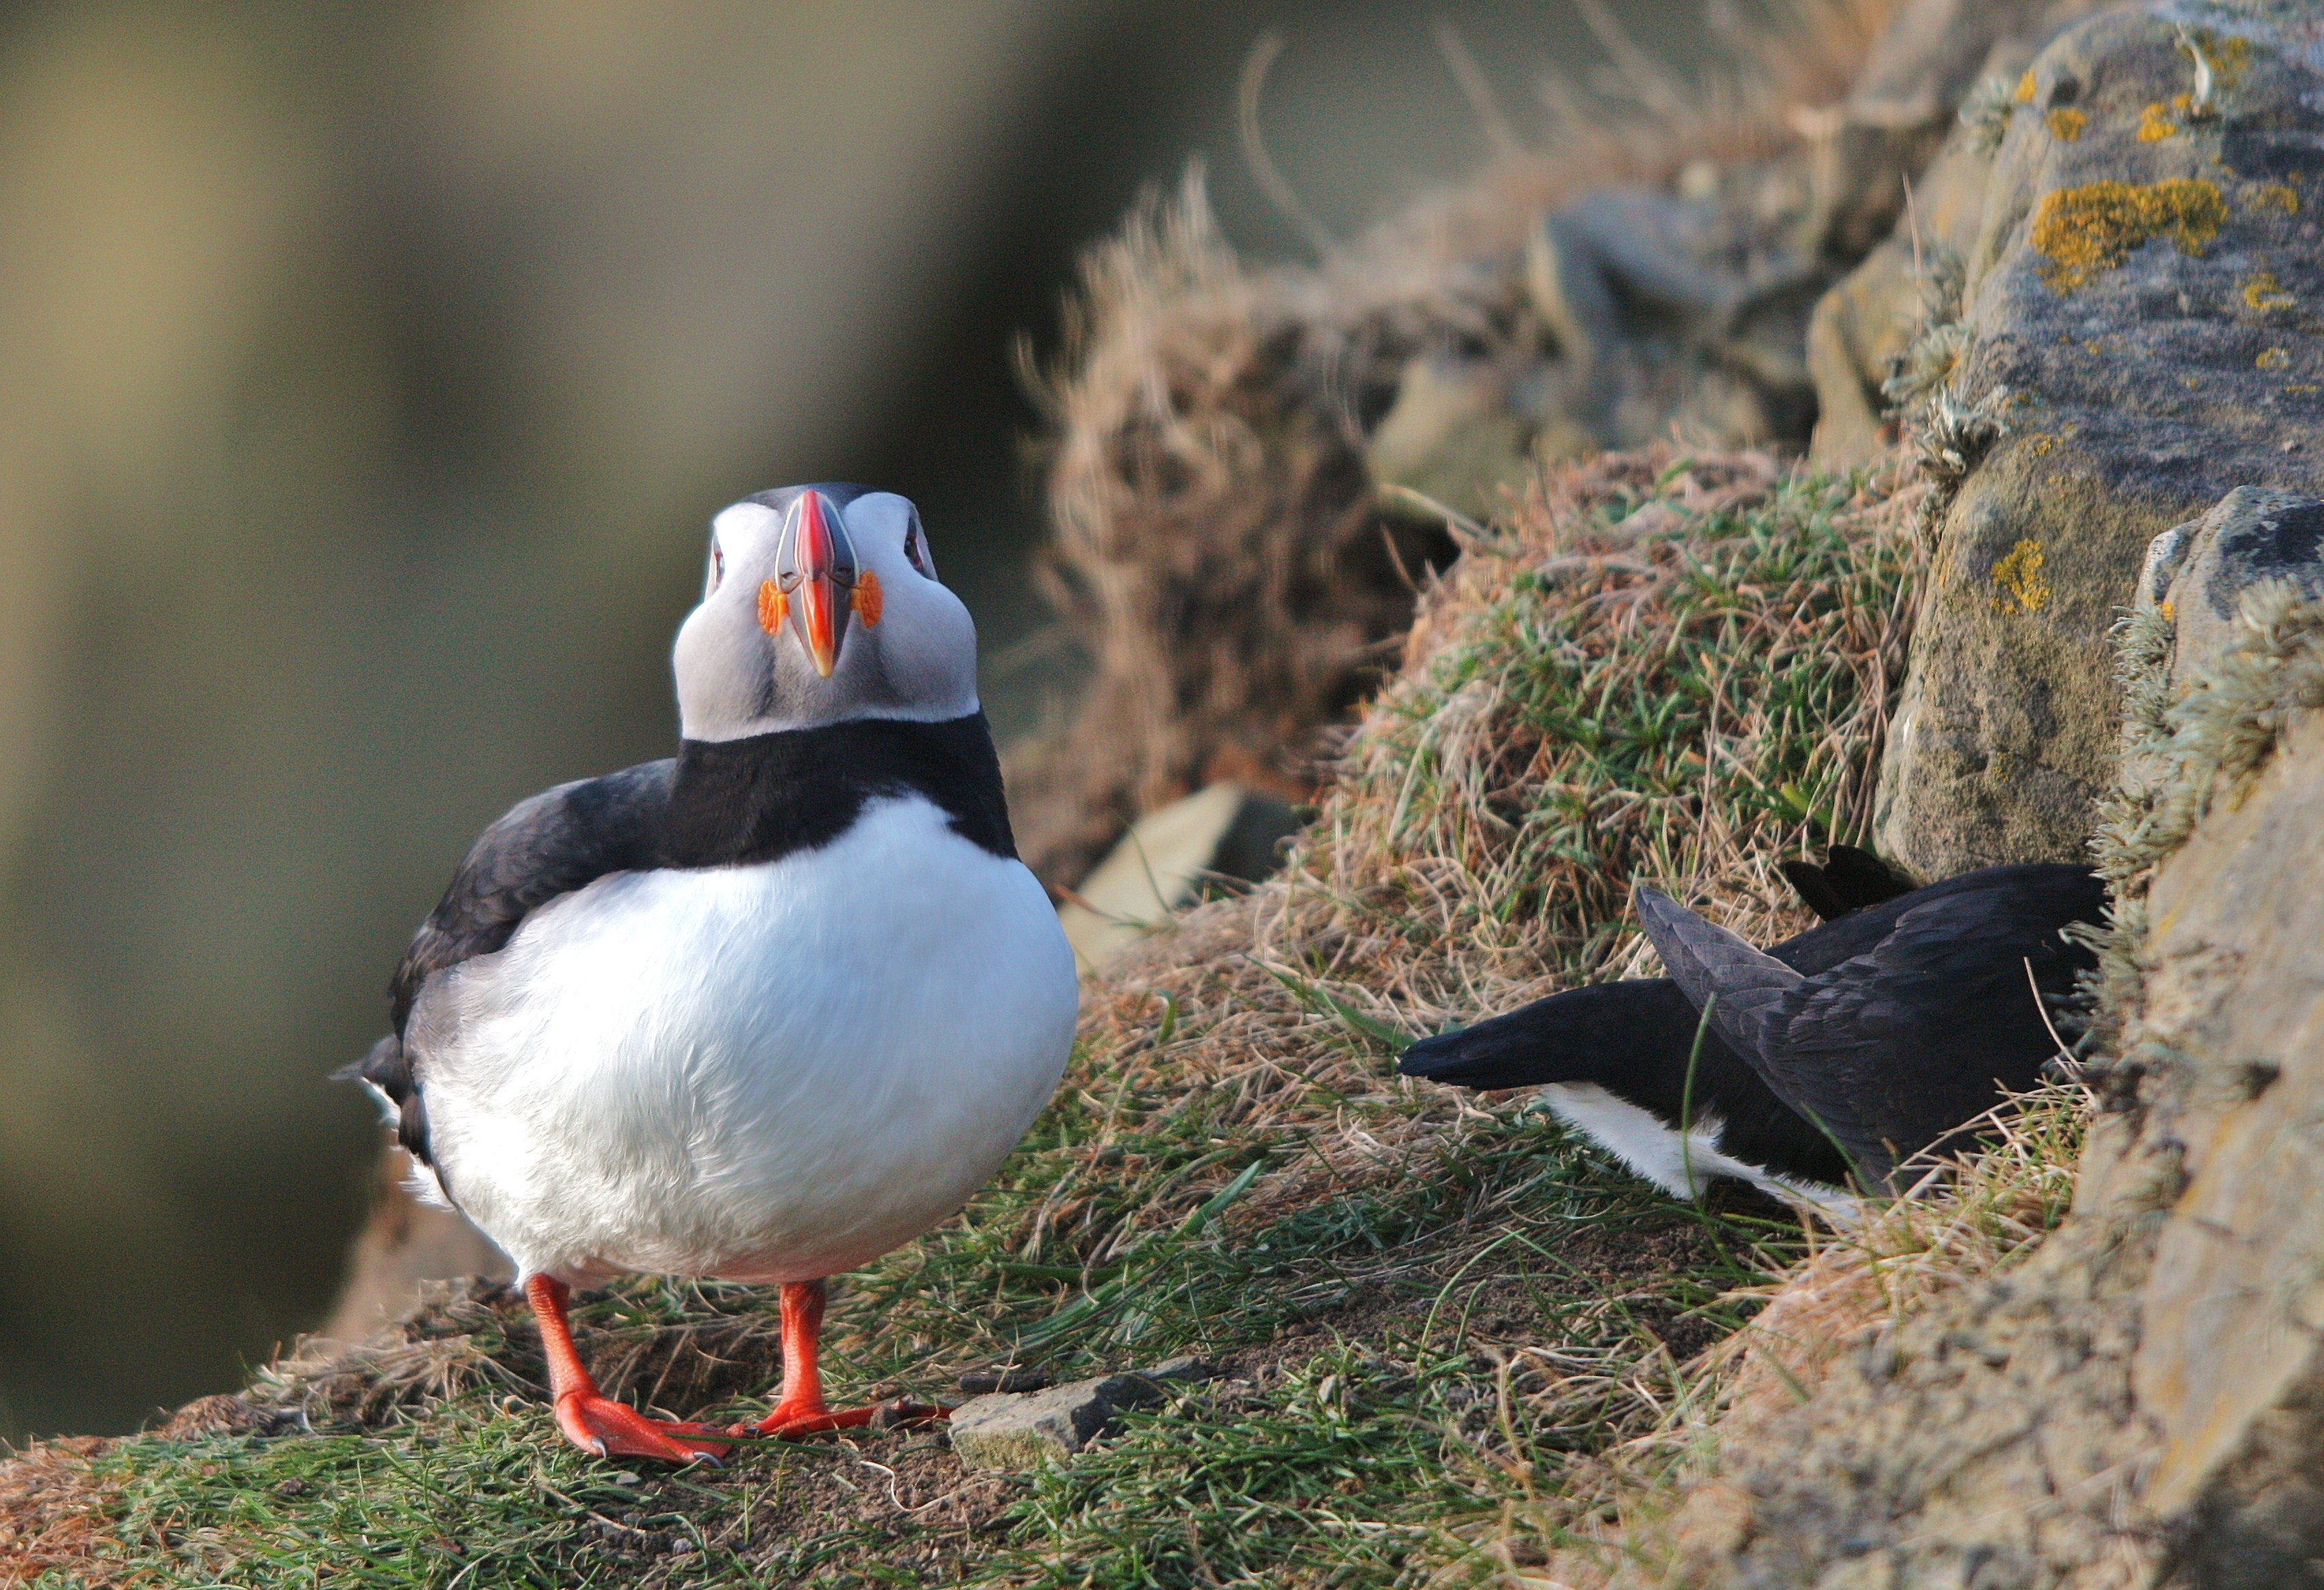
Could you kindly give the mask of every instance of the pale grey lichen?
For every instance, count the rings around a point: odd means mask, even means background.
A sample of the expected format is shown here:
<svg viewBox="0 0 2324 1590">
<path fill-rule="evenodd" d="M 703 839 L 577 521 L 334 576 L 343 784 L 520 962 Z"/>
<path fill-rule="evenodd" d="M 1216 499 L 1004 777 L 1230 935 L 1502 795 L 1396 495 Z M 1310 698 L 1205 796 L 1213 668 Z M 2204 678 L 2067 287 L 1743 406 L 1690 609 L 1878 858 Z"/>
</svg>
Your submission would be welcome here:
<svg viewBox="0 0 2324 1590">
<path fill-rule="evenodd" d="M 2006 136 L 2013 111 L 2023 100 L 2018 85 L 2001 76 L 1987 76 L 1974 86 L 1964 98 L 1959 115 L 1970 148 L 1978 155 L 1987 157 L 1997 153 Z"/>
</svg>

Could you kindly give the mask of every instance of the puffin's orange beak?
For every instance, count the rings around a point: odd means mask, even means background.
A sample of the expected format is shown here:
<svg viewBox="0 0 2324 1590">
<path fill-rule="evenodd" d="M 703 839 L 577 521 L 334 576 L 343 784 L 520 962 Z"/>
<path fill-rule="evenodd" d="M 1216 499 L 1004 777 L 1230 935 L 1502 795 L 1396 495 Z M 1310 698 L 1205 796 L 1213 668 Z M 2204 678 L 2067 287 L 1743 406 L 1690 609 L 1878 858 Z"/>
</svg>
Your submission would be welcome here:
<svg viewBox="0 0 2324 1590">
<path fill-rule="evenodd" d="M 852 544 L 836 510 L 818 492 L 804 492 L 793 505 L 779 552 L 776 578 L 761 585 L 758 616 L 762 626 L 771 636 L 788 620 L 822 677 L 831 677 L 845 634 L 859 575 Z"/>
</svg>

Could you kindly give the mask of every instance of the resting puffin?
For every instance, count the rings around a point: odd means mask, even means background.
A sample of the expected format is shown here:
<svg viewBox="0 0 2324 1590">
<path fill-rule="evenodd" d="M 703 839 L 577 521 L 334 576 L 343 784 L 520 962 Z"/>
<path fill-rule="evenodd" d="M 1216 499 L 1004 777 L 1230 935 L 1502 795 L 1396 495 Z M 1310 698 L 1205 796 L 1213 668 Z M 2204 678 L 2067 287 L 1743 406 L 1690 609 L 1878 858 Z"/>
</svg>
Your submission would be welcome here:
<svg viewBox="0 0 2324 1590">
<path fill-rule="evenodd" d="M 1714 1175 L 1746 1180 L 1770 1193 L 1840 1209 L 1834 1197 L 1848 1181 L 1885 1183 L 1899 1161 L 1936 1144 L 2011 1091 L 2030 1088 L 2054 1051 L 2043 1008 L 2067 1004 L 2091 955 L 2061 931 L 2102 915 L 2103 883 L 2086 868 L 2043 864 L 1985 869 L 1919 889 L 1868 852 L 1835 845 L 1824 866 L 1793 861 L 1782 869 L 1824 924 L 1762 952 L 1646 888 L 1639 891 L 1640 919 L 1673 976 L 1584 986 L 1406 1048 L 1398 1062 L 1401 1073 L 1480 1089 L 1538 1086 L 1553 1111 L 1640 1174 L 1680 1197 L 1695 1194 Z M 1769 1000 L 1787 1001 L 1778 1021 Z"/>
<path fill-rule="evenodd" d="M 393 1032 L 351 1071 L 385 1099 L 400 1136 L 443 1195 L 512 1256 L 543 1336 L 559 1429 L 595 1453 L 684 1461 L 724 1453 L 723 1435 L 795 1436 L 869 1422 L 877 1410 L 825 1405 L 815 1353 L 827 1277 L 866 1263 L 950 1216 L 998 1167 L 1056 1086 L 1073 1039 L 1078 998 L 1074 963 L 1044 890 L 1016 856 L 995 749 L 976 694 L 973 622 L 938 579 L 916 507 L 902 497 L 849 484 L 767 491 L 722 510 L 713 523 L 706 588 L 673 649 L 682 739 L 677 757 L 562 786 L 522 802 L 483 832 L 392 980 Z M 779 1284 L 784 1383 L 771 1412 L 753 1428 L 655 1420 L 600 1394 L 575 1352 L 565 1312 L 570 1287 L 634 1271 Z"/>
</svg>

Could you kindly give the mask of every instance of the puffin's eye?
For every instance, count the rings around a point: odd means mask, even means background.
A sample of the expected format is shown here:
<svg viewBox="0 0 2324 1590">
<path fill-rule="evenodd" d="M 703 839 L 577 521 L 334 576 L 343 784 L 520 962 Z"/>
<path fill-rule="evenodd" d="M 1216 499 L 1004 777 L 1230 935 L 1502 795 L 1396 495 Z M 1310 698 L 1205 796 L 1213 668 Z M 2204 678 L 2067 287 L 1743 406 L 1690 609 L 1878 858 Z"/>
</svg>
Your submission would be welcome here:
<svg viewBox="0 0 2324 1590">
<path fill-rule="evenodd" d="M 932 580 L 936 578 L 932 564 L 922 538 L 919 522 L 916 516 L 908 524 L 904 550 L 908 560 L 917 572 Z"/>
<path fill-rule="evenodd" d="M 723 582 L 724 569 L 723 549 L 714 543 L 708 580 L 705 591 L 706 598 L 715 592 Z"/>
</svg>

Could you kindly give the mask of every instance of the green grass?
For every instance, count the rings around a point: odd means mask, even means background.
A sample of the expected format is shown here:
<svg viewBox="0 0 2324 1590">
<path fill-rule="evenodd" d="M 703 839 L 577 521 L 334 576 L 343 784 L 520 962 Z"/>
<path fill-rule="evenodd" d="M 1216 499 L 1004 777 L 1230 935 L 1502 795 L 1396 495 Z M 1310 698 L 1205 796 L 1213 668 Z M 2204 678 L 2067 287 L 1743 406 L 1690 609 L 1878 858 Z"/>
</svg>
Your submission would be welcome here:
<svg viewBox="0 0 2324 1590">
<path fill-rule="evenodd" d="M 1729 1294 L 1761 1285 L 1796 1253 L 1797 1227 L 1748 1199 L 1674 1204 L 1522 1108 L 1486 1109 L 1392 1078 L 1397 1039 L 1621 967 L 1629 882 L 1644 875 L 1711 896 L 1751 932 L 1784 917 L 1768 867 L 1815 838 L 1860 832 L 1883 703 L 1871 682 L 1897 677 L 1909 566 L 1864 519 L 1858 483 L 1796 476 L 1722 500 L 1738 470 L 1663 459 L 1593 465 L 1555 525 L 1520 523 L 1515 556 L 1475 560 L 1437 603 L 1437 644 L 1376 704 L 1289 883 L 1211 905 L 1108 985 L 1092 987 L 1068 1081 L 1001 1175 L 955 1221 L 841 1283 L 825 1329 L 834 1396 L 942 1392 L 962 1370 L 1019 1363 L 1068 1379 L 1196 1353 L 1224 1367 L 1067 1465 L 1006 1478 L 965 1477 L 934 1438 L 905 1432 L 741 1454 L 726 1471 L 676 1473 L 587 1459 L 558 1441 L 540 1397 L 537 1339 L 513 1298 L 457 1296 L 370 1356 L 263 1375 L 253 1399 L 303 1411 L 313 1431 L 124 1440 L 86 1460 L 117 1552 L 33 1582 L 240 1586 L 622 1585 L 1390 1585 L 1480 1571 L 1517 1541 L 1588 1542 L 1611 1521 L 1625 1463 L 1667 1464 L 1711 1389 L 1687 1364 L 1748 1311 Z M 608 1389 L 681 1415 L 740 1414 L 760 1406 L 777 1373 L 770 1293 L 641 1279 L 578 1303 L 576 1328 Z M 1624 521 L 1654 500 L 1692 505 L 1643 536 Z"/>
</svg>

